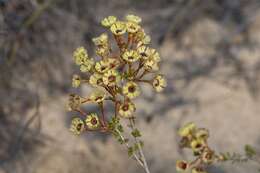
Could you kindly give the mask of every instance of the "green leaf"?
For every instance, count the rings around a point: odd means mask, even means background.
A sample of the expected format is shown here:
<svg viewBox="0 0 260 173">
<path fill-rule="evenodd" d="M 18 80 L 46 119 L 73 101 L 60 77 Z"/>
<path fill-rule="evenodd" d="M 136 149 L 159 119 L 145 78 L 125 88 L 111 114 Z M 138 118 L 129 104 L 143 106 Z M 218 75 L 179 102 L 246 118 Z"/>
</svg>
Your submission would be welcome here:
<svg viewBox="0 0 260 173">
<path fill-rule="evenodd" d="M 141 137 L 141 134 L 139 130 L 138 129 L 134 129 L 131 133 L 133 137 L 138 138 L 136 137 Z"/>
<path fill-rule="evenodd" d="M 245 151 L 246 156 L 250 158 L 254 156 L 256 153 L 255 149 L 251 146 L 249 145 L 245 145 L 244 149 Z"/>
<path fill-rule="evenodd" d="M 134 148 L 133 147 L 129 147 L 128 150 L 128 156 L 131 157 L 134 153 Z"/>
</svg>

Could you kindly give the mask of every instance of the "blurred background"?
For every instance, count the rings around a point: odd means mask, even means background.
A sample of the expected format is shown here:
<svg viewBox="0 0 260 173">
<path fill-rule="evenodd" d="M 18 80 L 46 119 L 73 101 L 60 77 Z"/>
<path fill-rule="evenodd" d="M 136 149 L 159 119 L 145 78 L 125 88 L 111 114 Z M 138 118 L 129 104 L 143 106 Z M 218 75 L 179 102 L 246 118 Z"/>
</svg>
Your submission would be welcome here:
<svg viewBox="0 0 260 173">
<path fill-rule="evenodd" d="M 182 151 L 178 147 L 177 129 L 187 122 L 193 121 L 200 126 L 211 130 L 210 144 L 217 151 L 242 152 L 244 144 L 250 144 L 260 149 L 260 40 L 260 0 L 146 0 L 10 0 L 0 0 L 0 135 L 0 173 L 111 173 L 127 172 L 131 173 L 144 172 L 135 161 L 128 158 L 126 150 L 111 137 L 96 133 L 75 137 L 68 130 L 72 115 L 66 112 L 65 106 L 70 92 L 74 91 L 71 86 L 71 78 L 73 73 L 79 70 L 73 63 L 72 53 L 75 48 L 84 45 L 93 56 L 93 46 L 91 39 L 106 30 L 100 25 L 100 20 L 109 15 L 115 15 L 122 19 L 127 13 L 132 13 L 142 17 L 145 30 L 152 38 L 152 46 L 158 49 L 162 58 L 161 68 L 168 80 L 168 86 L 162 94 L 155 94 L 150 87 L 143 86 L 143 96 L 136 100 L 137 104 L 138 125 L 142 131 L 145 144 L 144 150 L 152 173 L 164 173 L 175 172 L 175 160 L 181 158 L 185 159 L 190 158 L 190 154 Z M 257 172 L 258 166 L 254 164 L 221 164 L 209 168 L 210 173 L 226 173 L 230 172 L 243 173 L 247 172 L 252 173 Z M 86 95 L 87 89 L 83 89 L 75 91 Z"/>
</svg>

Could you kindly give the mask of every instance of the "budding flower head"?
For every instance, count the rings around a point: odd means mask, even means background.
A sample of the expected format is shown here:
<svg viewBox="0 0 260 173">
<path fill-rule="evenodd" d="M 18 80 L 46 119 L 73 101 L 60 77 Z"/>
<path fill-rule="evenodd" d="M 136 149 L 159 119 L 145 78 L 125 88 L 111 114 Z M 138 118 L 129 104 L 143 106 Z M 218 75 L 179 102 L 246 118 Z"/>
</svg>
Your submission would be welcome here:
<svg viewBox="0 0 260 173">
<path fill-rule="evenodd" d="M 92 113 L 88 115 L 85 121 L 88 128 L 92 130 L 93 129 L 95 129 L 99 127 L 100 126 L 99 119 L 97 115 L 98 114 Z"/>
<path fill-rule="evenodd" d="M 113 34 L 116 35 L 123 35 L 126 31 L 126 24 L 124 22 L 118 21 L 113 24 L 112 25 L 110 29 Z"/>
<path fill-rule="evenodd" d="M 196 128 L 195 124 L 191 122 L 189 123 L 188 123 L 179 129 L 178 134 L 182 137 L 186 137 L 190 135 L 191 133 L 192 135 L 192 133 Z"/>
<path fill-rule="evenodd" d="M 141 22 L 142 20 L 140 17 L 132 14 L 130 14 L 126 16 L 126 19 L 127 21 L 137 23 L 137 24 Z"/>
<path fill-rule="evenodd" d="M 83 119 L 82 121 L 80 118 L 73 118 L 71 122 L 70 129 L 70 131 L 76 135 L 77 135 L 81 134 L 84 130 L 85 126 L 84 125 Z"/>
<path fill-rule="evenodd" d="M 67 107 L 68 105 L 68 110 L 70 111 L 78 109 L 80 107 L 82 99 L 81 98 L 81 97 L 75 94 L 70 94 L 68 103 Z"/>
<path fill-rule="evenodd" d="M 93 38 L 92 40 L 96 46 L 106 46 L 108 43 L 108 35 L 104 33 L 102 34 L 98 37 Z"/>
<path fill-rule="evenodd" d="M 128 101 L 126 102 L 125 102 L 121 104 L 120 105 L 119 109 L 119 113 L 121 116 L 121 117 L 125 118 L 129 118 L 133 117 L 133 114 L 135 110 L 135 106 L 132 102 Z"/>
<path fill-rule="evenodd" d="M 199 128 L 199 130 L 198 128 L 195 134 L 196 138 L 206 140 L 209 136 L 209 131 L 207 129 L 203 128 Z"/>
<path fill-rule="evenodd" d="M 189 169 L 189 165 L 186 161 L 182 160 L 178 160 L 176 163 L 176 170 L 179 172 L 184 172 L 188 170 Z"/>
<path fill-rule="evenodd" d="M 80 67 L 80 71 L 83 72 L 89 72 L 92 68 L 94 64 L 94 60 L 92 59 L 83 59 L 81 64 Z"/>
<path fill-rule="evenodd" d="M 159 92 L 164 91 L 162 90 L 166 87 L 167 83 L 165 79 L 162 75 L 157 75 L 153 80 L 152 84 L 154 88 L 157 92 Z"/>
<path fill-rule="evenodd" d="M 109 16 L 105 18 L 101 21 L 101 24 L 105 27 L 109 27 L 116 22 L 117 18 L 114 16 Z"/>
<path fill-rule="evenodd" d="M 139 86 L 134 82 L 127 82 L 125 86 L 123 88 L 123 94 L 129 98 L 132 99 L 137 97 L 138 95 L 139 97 L 140 91 Z"/>
<path fill-rule="evenodd" d="M 76 74 L 74 74 L 72 80 L 72 87 L 76 88 L 80 86 L 81 80 L 80 76 Z"/>
<path fill-rule="evenodd" d="M 74 60 L 77 65 L 81 65 L 84 61 L 85 60 L 89 57 L 88 56 L 86 49 L 84 47 L 80 47 L 76 49 L 73 54 Z"/>
</svg>

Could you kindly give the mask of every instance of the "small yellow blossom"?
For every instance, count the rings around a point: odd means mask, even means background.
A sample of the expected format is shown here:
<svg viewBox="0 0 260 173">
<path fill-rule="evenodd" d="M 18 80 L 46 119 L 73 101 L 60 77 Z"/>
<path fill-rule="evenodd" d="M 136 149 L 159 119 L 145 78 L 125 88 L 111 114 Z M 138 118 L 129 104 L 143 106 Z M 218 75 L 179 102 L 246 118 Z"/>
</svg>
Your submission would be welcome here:
<svg viewBox="0 0 260 173">
<path fill-rule="evenodd" d="M 159 62 L 161 59 L 158 52 L 154 49 L 150 49 L 150 57 L 149 58 L 157 62 Z"/>
<path fill-rule="evenodd" d="M 96 54 L 102 57 L 107 57 L 107 56 L 109 53 L 109 48 L 107 47 L 100 47 L 96 49 Z"/>
<path fill-rule="evenodd" d="M 107 61 L 110 71 L 111 69 L 115 69 L 120 65 L 120 61 L 118 59 L 112 58 L 108 58 Z"/>
<path fill-rule="evenodd" d="M 96 62 L 95 67 L 96 71 L 100 73 L 104 73 L 108 71 L 109 69 L 109 65 L 107 61 L 103 60 L 102 60 L 98 62 Z"/>
<path fill-rule="evenodd" d="M 79 108 L 82 102 L 82 101 L 81 97 L 75 94 L 70 94 L 68 103 L 67 107 L 68 105 L 68 110 L 71 111 Z"/>
<path fill-rule="evenodd" d="M 104 33 L 102 34 L 98 37 L 93 38 L 92 40 L 96 46 L 107 46 L 108 44 L 108 35 Z"/>
<path fill-rule="evenodd" d="M 104 101 L 105 97 L 106 94 L 104 94 L 106 93 L 101 90 L 97 90 L 93 92 L 90 96 L 90 100 L 96 103 L 100 103 Z"/>
<path fill-rule="evenodd" d="M 196 132 L 195 134 L 196 138 L 200 139 L 205 140 L 209 137 L 209 131 L 207 129 L 203 128 L 199 128 Z"/>
<path fill-rule="evenodd" d="M 77 65 L 81 65 L 87 58 L 88 60 L 88 56 L 87 51 L 84 47 L 80 47 L 76 49 L 73 54 L 74 60 Z"/>
<path fill-rule="evenodd" d="M 136 33 L 140 28 L 140 27 L 137 23 L 131 22 L 127 22 L 126 26 L 127 28 L 127 32 L 130 33 Z"/>
<path fill-rule="evenodd" d="M 105 18 L 101 21 L 101 24 L 105 27 L 109 27 L 117 21 L 117 18 L 114 16 L 109 16 Z"/>
<path fill-rule="evenodd" d="M 117 71 L 115 70 L 110 70 L 108 71 L 104 74 L 103 79 L 104 84 L 109 86 L 113 86 L 118 85 L 116 84 L 120 81 L 120 77 Z"/>
<path fill-rule="evenodd" d="M 119 114 L 124 118 L 128 118 L 133 117 L 133 114 L 135 110 L 135 105 L 131 102 L 127 101 L 129 102 L 125 102 L 120 105 L 119 110 Z"/>
<path fill-rule="evenodd" d="M 88 128 L 91 129 L 97 129 L 100 125 L 99 119 L 97 115 L 98 114 L 92 113 L 90 114 L 86 117 L 86 118 L 85 122 Z"/>
<path fill-rule="evenodd" d="M 132 22 L 136 23 L 140 23 L 142 20 L 140 17 L 132 14 L 130 14 L 126 16 L 126 20 Z"/>
<path fill-rule="evenodd" d="M 189 169 L 189 165 L 186 161 L 182 160 L 177 160 L 176 164 L 176 168 L 177 172 L 184 172 L 188 170 Z"/>
<path fill-rule="evenodd" d="M 81 65 L 80 66 L 80 71 L 83 72 L 89 72 L 92 68 L 94 65 L 94 60 L 92 59 L 84 59 Z"/>
<path fill-rule="evenodd" d="M 199 153 L 203 150 L 203 149 L 205 145 L 205 143 L 201 140 L 195 140 L 191 141 L 191 145 L 190 143 L 191 149 L 194 151 L 192 152 Z"/>
<path fill-rule="evenodd" d="M 81 79 L 79 75 L 75 74 L 74 74 L 72 78 L 72 87 L 76 88 L 80 86 L 81 82 Z"/>
<path fill-rule="evenodd" d="M 126 31 L 126 24 L 124 22 L 118 21 L 113 24 L 112 25 L 110 29 L 113 34 L 116 35 L 123 35 Z"/>
<path fill-rule="evenodd" d="M 166 87 L 167 83 L 165 79 L 162 75 L 157 75 L 153 80 L 152 84 L 156 91 L 159 92 L 160 92 Z"/>
<path fill-rule="evenodd" d="M 194 123 L 190 122 L 191 123 L 188 123 L 179 129 L 178 134 L 182 137 L 187 137 L 188 136 L 196 130 L 196 125 Z"/>
<path fill-rule="evenodd" d="M 144 62 L 144 66 L 145 70 L 150 71 L 158 71 L 159 69 L 158 62 L 157 62 L 152 59 L 148 59 Z"/>
<path fill-rule="evenodd" d="M 89 83 L 93 86 L 101 86 L 103 83 L 103 78 L 102 80 L 103 76 L 97 73 L 95 73 L 91 75 L 89 79 Z"/>
<path fill-rule="evenodd" d="M 142 45 L 146 45 L 150 43 L 151 41 L 151 40 L 150 36 L 145 33 L 143 29 L 139 29 L 137 33 L 136 34 L 136 38 L 138 42 L 137 45 L 137 47 L 140 47 Z"/>
<path fill-rule="evenodd" d="M 136 83 L 132 82 L 127 82 L 125 86 L 123 88 L 123 94 L 129 98 L 131 99 L 135 98 L 140 95 L 140 91 L 139 87 Z"/>
<path fill-rule="evenodd" d="M 128 62 L 133 62 L 137 61 L 140 57 L 141 56 L 137 53 L 138 52 L 134 50 L 131 50 L 124 52 L 122 56 L 122 58 Z"/>
<path fill-rule="evenodd" d="M 141 46 L 137 48 L 137 51 L 142 59 L 147 60 L 149 57 L 151 52 L 149 47 L 145 46 Z"/>
<path fill-rule="evenodd" d="M 83 132 L 85 128 L 84 121 L 79 118 L 73 118 L 71 122 L 70 129 L 70 131 L 76 135 L 78 135 L 82 133 Z"/>
</svg>

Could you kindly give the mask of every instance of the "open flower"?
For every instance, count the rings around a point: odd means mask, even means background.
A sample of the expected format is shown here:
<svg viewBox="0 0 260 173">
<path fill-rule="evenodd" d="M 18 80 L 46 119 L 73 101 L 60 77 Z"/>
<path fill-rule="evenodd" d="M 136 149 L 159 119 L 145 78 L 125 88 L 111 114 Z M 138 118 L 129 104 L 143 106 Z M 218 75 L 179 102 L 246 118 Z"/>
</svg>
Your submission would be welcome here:
<svg viewBox="0 0 260 173">
<path fill-rule="evenodd" d="M 97 115 L 98 114 L 92 113 L 87 116 L 85 121 L 88 128 L 91 129 L 97 129 L 100 125 L 99 119 Z"/>
<path fill-rule="evenodd" d="M 120 103 L 119 110 L 119 114 L 122 116 L 120 117 L 127 118 L 133 117 L 133 114 L 135 110 L 135 106 L 132 102 L 128 101 L 129 102 L 125 102 L 121 104 Z"/>
<path fill-rule="evenodd" d="M 76 49 L 73 54 L 74 60 L 77 65 L 79 65 L 83 64 L 86 59 L 88 59 L 88 56 L 87 51 L 84 47 L 80 47 Z"/>
<path fill-rule="evenodd" d="M 192 151 L 193 149 L 194 154 L 201 153 L 205 145 L 205 143 L 201 140 L 195 140 L 191 141 L 191 144 L 190 144 Z"/>
<path fill-rule="evenodd" d="M 158 52 L 154 49 L 150 49 L 150 57 L 148 57 L 154 61 L 159 62 L 161 59 Z"/>
<path fill-rule="evenodd" d="M 74 74 L 72 78 L 72 87 L 76 88 L 80 86 L 81 82 L 81 77 L 79 76 L 80 75 Z"/>
<path fill-rule="evenodd" d="M 93 86 L 101 86 L 103 83 L 103 78 L 102 80 L 103 76 L 101 74 L 95 73 L 91 75 L 89 79 L 89 83 Z"/>
<path fill-rule="evenodd" d="M 104 101 L 105 97 L 105 92 L 104 92 L 101 90 L 97 90 L 93 92 L 90 96 L 90 100 L 96 103 L 100 103 Z"/>
<path fill-rule="evenodd" d="M 136 83 L 132 82 L 127 82 L 125 86 L 123 88 L 123 94 L 129 98 L 132 99 L 137 97 L 138 95 L 139 97 L 140 91 L 139 87 Z"/>
<path fill-rule="evenodd" d="M 189 169 L 189 165 L 186 161 L 182 160 L 177 160 L 176 165 L 176 170 L 179 172 L 184 172 L 188 170 Z"/>
<path fill-rule="evenodd" d="M 149 57 L 151 52 L 149 47 L 145 46 L 141 46 L 137 48 L 137 51 L 141 58 L 145 60 L 147 60 Z"/>
<path fill-rule="evenodd" d="M 110 71 L 111 69 L 115 69 L 120 65 L 120 61 L 118 59 L 114 58 L 108 58 L 107 61 Z"/>
<path fill-rule="evenodd" d="M 101 21 L 101 24 L 105 27 L 109 27 L 116 22 L 117 18 L 114 16 L 109 16 L 105 18 Z"/>
<path fill-rule="evenodd" d="M 140 28 L 140 27 L 137 23 L 131 22 L 127 22 L 126 26 L 128 34 L 129 33 L 136 33 Z"/>
<path fill-rule="evenodd" d="M 120 77 L 117 71 L 115 70 L 110 70 L 108 71 L 104 74 L 103 79 L 104 84 L 110 86 L 114 86 L 120 81 Z"/>
<path fill-rule="evenodd" d="M 116 35 L 123 35 L 126 31 L 126 24 L 124 22 L 118 21 L 113 24 L 112 25 L 110 29 L 113 34 Z"/>
<path fill-rule="evenodd" d="M 96 71 L 100 73 L 104 73 L 108 71 L 109 69 L 109 65 L 107 61 L 103 60 L 102 60 L 98 62 L 96 62 L 95 67 Z"/>
<path fill-rule="evenodd" d="M 92 40 L 96 46 L 100 46 L 105 47 L 108 45 L 108 35 L 104 33 L 102 34 L 98 37 L 93 38 Z"/>
<path fill-rule="evenodd" d="M 159 69 L 158 62 L 157 62 L 152 59 L 148 59 L 144 62 L 144 66 L 145 70 L 150 71 L 158 71 Z"/>
<path fill-rule="evenodd" d="M 73 118 L 71 122 L 70 129 L 70 131 L 76 135 L 78 135 L 82 133 L 83 132 L 85 128 L 84 121 L 79 118 Z"/>
<path fill-rule="evenodd" d="M 137 23 L 137 24 L 141 22 L 142 20 L 140 17 L 132 14 L 130 14 L 126 16 L 126 20 L 132 22 Z"/>
<path fill-rule="evenodd" d="M 140 55 L 134 50 L 131 50 L 124 52 L 122 56 L 122 58 L 128 62 L 133 62 L 137 61 L 140 57 Z"/>
<path fill-rule="evenodd" d="M 153 80 L 152 84 L 154 88 L 157 92 L 160 92 L 166 87 L 167 83 L 165 79 L 162 75 L 157 75 Z"/>
<path fill-rule="evenodd" d="M 193 133 L 196 129 L 196 125 L 193 123 L 191 122 L 184 125 L 184 126 L 179 129 L 178 134 L 182 137 L 187 137 Z"/>
<path fill-rule="evenodd" d="M 81 97 L 75 94 L 70 94 L 68 103 L 67 107 L 68 105 L 68 110 L 71 111 L 79 108 L 82 102 L 82 101 Z"/>
<path fill-rule="evenodd" d="M 80 71 L 83 72 L 89 72 L 92 68 L 94 65 L 94 60 L 92 59 L 84 59 L 81 64 L 80 67 Z"/>
</svg>

